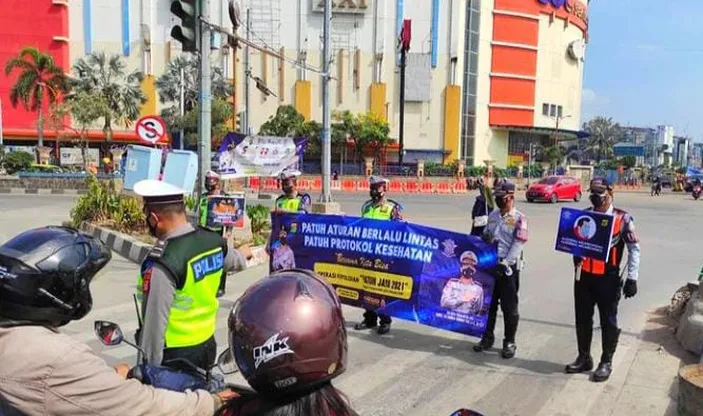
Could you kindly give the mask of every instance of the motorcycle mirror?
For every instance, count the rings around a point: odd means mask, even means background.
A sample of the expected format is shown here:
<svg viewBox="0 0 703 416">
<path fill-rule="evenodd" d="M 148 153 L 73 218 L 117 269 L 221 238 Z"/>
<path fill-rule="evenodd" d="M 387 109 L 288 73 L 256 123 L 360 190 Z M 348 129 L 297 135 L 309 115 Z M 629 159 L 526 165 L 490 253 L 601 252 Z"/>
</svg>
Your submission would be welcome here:
<svg viewBox="0 0 703 416">
<path fill-rule="evenodd" d="M 95 321 L 94 326 L 95 333 L 98 338 L 104 345 L 109 346 L 114 346 L 118 345 L 124 341 L 123 333 L 121 329 L 118 324 L 112 322 L 106 321 Z"/>
<path fill-rule="evenodd" d="M 472 410 L 464 409 L 460 409 L 449 415 L 452 416 L 484 416 L 480 413 L 476 412 Z"/>
<path fill-rule="evenodd" d="M 238 370 L 233 356 L 229 348 L 220 354 L 217 361 L 217 365 L 222 374 L 227 375 L 236 373 Z"/>
</svg>

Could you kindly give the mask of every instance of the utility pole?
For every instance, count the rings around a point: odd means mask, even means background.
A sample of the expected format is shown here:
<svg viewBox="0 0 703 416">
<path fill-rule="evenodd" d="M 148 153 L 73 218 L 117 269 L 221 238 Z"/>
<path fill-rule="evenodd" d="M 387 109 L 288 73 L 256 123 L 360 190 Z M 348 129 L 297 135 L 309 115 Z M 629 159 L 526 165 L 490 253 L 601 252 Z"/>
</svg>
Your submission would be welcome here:
<svg viewBox="0 0 703 416">
<path fill-rule="evenodd" d="M 332 0 L 325 0 L 323 32 L 323 69 L 322 80 L 323 102 L 322 101 L 323 111 L 322 142 L 322 191 L 319 202 L 324 203 L 332 202 L 331 191 L 331 121 L 330 94 L 330 75 L 331 51 L 331 24 Z"/>
<path fill-rule="evenodd" d="M 205 174 L 211 167 L 211 70 L 209 58 L 211 44 L 211 40 L 210 36 L 211 30 L 209 26 L 201 22 L 204 21 L 209 21 L 210 5 L 210 0 L 200 0 L 201 5 L 198 24 L 200 28 L 200 75 L 199 108 L 200 114 L 198 127 L 200 146 L 200 190 L 199 195 L 202 195 L 205 182 Z"/>
<path fill-rule="evenodd" d="M 529 189 L 531 179 L 531 170 L 533 151 L 533 143 L 529 143 L 528 166 L 527 168 L 528 172 L 528 181 L 527 185 Z"/>
<path fill-rule="evenodd" d="M 184 86 L 185 79 L 184 72 L 184 68 L 180 68 L 180 114 L 182 120 L 185 113 L 185 84 Z M 184 130 L 180 128 L 179 136 L 180 150 L 184 150 L 184 143 L 185 139 L 184 134 Z"/>
<path fill-rule="evenodd" d="M 242 134 L 249 135 L 250 107 L 250 79 L 251 75 L 250 60 L 250 46 L 249 48 L 251 22 L 250 9 L 247 9 L 246 24 L 246 38 L 247 42 L 244 54 L 244 90 L 245 110 L 244 117 L 242 117 Z"/>
<path fill-rule="evenodd" d="M 407 53 L 410 49 L 411 35 L 411 20 L 407 19 L 403 21 L 403 28 L 400 35 L 400 46 L 401 50 L 400 69 L 400 101 L 399 134 L 399 162 L 401 169 L 404 161 L 405 145 L 404 147 L 405 117 L 405 95 L 406 73 Z"/>
</svg>

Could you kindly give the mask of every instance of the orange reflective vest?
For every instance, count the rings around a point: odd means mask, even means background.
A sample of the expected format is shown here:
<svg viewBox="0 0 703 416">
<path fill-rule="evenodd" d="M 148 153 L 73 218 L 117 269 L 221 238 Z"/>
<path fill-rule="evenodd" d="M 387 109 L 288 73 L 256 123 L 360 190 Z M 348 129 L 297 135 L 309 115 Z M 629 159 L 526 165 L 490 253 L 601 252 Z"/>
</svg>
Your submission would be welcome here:
<svg viewBox="0 0 703 416">
<path fill-rule="evenodd" d="M 583 258 L 582 271 L 595 275 L 604 275 L 609 267 L 617 273 L 619 273 L 619 267 L 623 256 L 625 243 L 622 233 L 623 223 L 627 214 L 626 212 L 615 208 L 613 212 L 614 220 L 614 224 L 610 252 L 607 264 L 603 261 L 587 258 Z"/>
</svg>

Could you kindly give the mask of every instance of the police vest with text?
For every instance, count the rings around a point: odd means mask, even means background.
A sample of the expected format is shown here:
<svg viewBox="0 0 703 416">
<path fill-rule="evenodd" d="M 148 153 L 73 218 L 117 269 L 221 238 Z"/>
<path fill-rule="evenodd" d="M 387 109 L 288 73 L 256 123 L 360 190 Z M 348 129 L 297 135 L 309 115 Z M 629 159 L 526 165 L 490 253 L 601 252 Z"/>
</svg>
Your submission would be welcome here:
<svg viewBox="0 0 703 416">
<path fill-rule="evenodd" d="M 227 253 L 226 243 L 219 234 L 201 229 L 165 241 L 165 246 L 157 246 L 151 251 L 143 263 L 137 286 L 137 295 L 143 302 L 145 285 L 148 292 L 151 264 L 159 264 L 169 271 L 176 280 L 176 292 L 171 306 L 169 318 L 165 334 L 165 347 L 171 348 L 196 346 L 204 342 L 214 335 L 216 328 L 216 318 L 219 305 L 216 295 L 224 268 L 224 259 Z"/>
<path fill-rule="evenodd" d="M 275 202 L 275 205 L 278 210 L 286 212 L 300 212 L 303 205 L 303 201 L 304 195 L 300 194 L 292 198 L 285 195 L 282 195 L 277 198 Z"/>
<path fill-rule="evenodd" d="M 364 218 L 382 220 L 392 220 L 393 211 L 399 204 L 391 200 L 387 200 L 376 206 L 372 201 L 367 201 L 362 208 L 362 217 Z"/>
<path fill-rule="evenodd" d="M 614 222 L 610 252 L 607 263 L 602 261 L 588 258 L 583 258 L 582 271 L 595 275 L 614 274 L 619 274 L 621 261 L 623 256 L 625 245 L 625 240 L 623 234 L 624 225 L 629 221 L 629 215 L 627 212 L 614 208 L 613 212 Z"/>
</svg>

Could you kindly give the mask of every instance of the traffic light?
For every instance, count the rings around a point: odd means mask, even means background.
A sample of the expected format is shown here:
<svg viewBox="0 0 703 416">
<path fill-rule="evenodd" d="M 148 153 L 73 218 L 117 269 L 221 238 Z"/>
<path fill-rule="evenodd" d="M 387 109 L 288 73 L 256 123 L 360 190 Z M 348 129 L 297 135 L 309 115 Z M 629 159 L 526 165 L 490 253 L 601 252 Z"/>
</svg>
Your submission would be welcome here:
<svg viewBox="0 0 703 416">
<path fill-rule="evenodd" d="M 171 13 L 181 19 L 181 24 L 173 27 L 171 31 L 171 37 L 181 43 L 183 52 L 196 52 L 198 49 L 198 30 L 199 24 L 198 19 L 199 11 L 196 3 L 200 0 L 172 0 L 170 8 Z"/>
<path fill-rule="evenodd" d="M 242 132 L 242 123 L 244 115 L 244 111 L 243 111 L 235 114 L 235 131 L 240 132 Z"/>
</svg>

